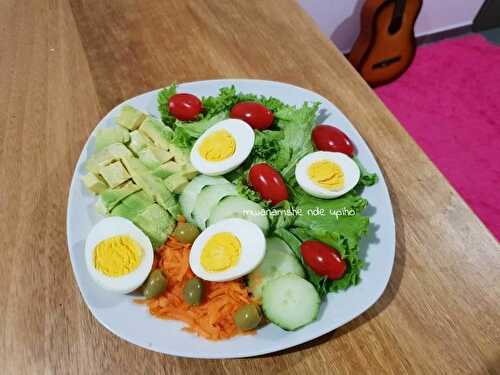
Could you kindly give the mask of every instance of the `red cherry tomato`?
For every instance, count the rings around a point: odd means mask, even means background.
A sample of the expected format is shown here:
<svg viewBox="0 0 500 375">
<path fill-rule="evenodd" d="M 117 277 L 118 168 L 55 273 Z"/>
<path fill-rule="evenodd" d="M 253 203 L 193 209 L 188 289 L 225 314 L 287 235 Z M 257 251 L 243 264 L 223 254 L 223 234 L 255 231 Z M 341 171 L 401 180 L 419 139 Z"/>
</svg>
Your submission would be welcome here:
<svg viewBox="0 0 500 375">
<path fill-rule="evenodd" d="M 340 256 L 337 250 L 319 241 L 313 240 L 310 240 L 303 242 L 300 248 L 302 254 L 305 262 L 318 274 L 323 276 L 327 276 L 328 278 L 333 280 L 341 278 L 345 273 L 347 267 L 345 261 Z"/>
<path fill-rule="evenodd" d="M 273 205 L 275 205 L 284 200 L 288 200 L 288 191 L 285 183 L 281 175 L 269 165 L 265 163 L 259 163 L 261 164 L 256 164 L 251 167 L 249 173 L 249 181 L 251 185 L 261 196 L 264 200 L 270 200 Z"/>
<path fill-rule="evenodd" d="M 262 130 L 268 128 L 272 125 L 274 117 L 272 111 L 271 111 L 260 103 L 252 102 L 240 102 L 233 106 L 230 112 L 230 117 L 233 118 L 240 119 L 246 122 L 254 129 Z"/>
<path fill-rule="evenodd" d="M 199 98 L 191 94 L 185 93 L 180 93 L 170 97 L 168 104 L 169 112 L 177 119 L 183 121 L 192 121 L 196 119 L 198 115 L 202 110 L 202 103 Z"/>
<path fill-rule="evenodd" d="M 351 157 L 354 155 L 354 147 L 351 141 L 347 136 L 347 135 L 337 128 L 332 126 L 326 125 L 318 125 L 313 129 L 312 134 L 312 139 L 317 149 L 323 151 L 340 152 L 346 154 Z"/>
</svg>

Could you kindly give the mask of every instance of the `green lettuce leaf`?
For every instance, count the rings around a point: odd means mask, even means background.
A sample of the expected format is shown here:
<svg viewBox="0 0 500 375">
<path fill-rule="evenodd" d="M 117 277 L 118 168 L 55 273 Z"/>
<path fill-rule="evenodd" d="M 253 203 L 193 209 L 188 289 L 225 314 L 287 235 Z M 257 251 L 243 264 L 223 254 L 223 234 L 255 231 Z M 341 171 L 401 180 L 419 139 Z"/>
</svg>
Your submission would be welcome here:
<svg viewBox="0 0 500 375">
<path fill-rule="evenodd" d="M 232 181 L 236 186 L 238 192 L 241 196 L 261 205 L 264 209 L 270 207 L 270 201 L 263 200 L 259 193 L 252 189 L 248 184 L 246 180 L 247 173 L 243 172 L 239 177 Z"/>
<path fill-rule="evenodd" d="M 250 158 L 254 160 L 259 159 L 263 161 L 267 161 L 272 159 L 279 151 L 279 142 L 283 135 L 283 131 L 269 130 L 255 132 L 255 140 L 254 144 Z M 255 165 L 255 162 L 251 163 Z"/>
<path fill-rule="evenodd" d="M 354 155 L 353 159 L 359 167 L 361 174 L 359 183 L 364 186 L 371 186 L 377 183 L 378 179 L 378 177 L 376 173 L 369 173 L 359 159 L 355 156 Z"/>
<path fill-rule="evenodd" d="M 310 197 L 306 197 L 296 206 L 303 212 L 295 220 L 294 227 L 299 228 L 301 233 L 306 234 L 337 249 L 343 259 L 347 260 L 348 268 L 346 273 L 340 280 L 327 280 L 326 285 L 329 291 L 335 291 L 347 288 L 358 283 L 360 279 L 359 275 L 364 263 L 359 257 L 359 240 L 368 233 L 369 219 L 361 214 L 368 204 L 367 200 L 354 194 L 348 194 L 340 198 L 327 200 Z"/>
<path fill-rule="evenodd" d="M 228 87 L 224 87 L 219 90 L 219 94 L 216 96 L 203 97 L 202 102 L 205 114 L 206 117 L 211 117 L 220 113 L 221 112 L 225 112 L 230 110 L 234 104 L 236 104 L 238 100 L 238 95 L 236 89 L 234 85 Z"/>
<path fill-rule="evenodd" d="M 321 103 L 317 102 L 310 105 L 306 102 L 301 108 L 297 108 L 288 106 L 279 110 L 275 115 L 278 120 L 277 125 L 283 132 L 283 136 L 279 141 L 279 150 L 272 162 L 275 167 L 280 170 L 284 179 L 288 181 L 294 174 L 295 166 L 300 159 L 307 154 L 313 151 L 313 147 L 311 139 L 311 132 L 316 120 L 316 113 Z"/>
<path fill-rule="evenodd" d="M 254 94 L 246 93 L 238 93 L 234 85 L 230 86 L 219 89 L 219 94 L 216 96 L 203 97 L 202 100 L 204 111 L 206 116 L 212 116 L 223 111 L 230 111 L 235 104 L 248 101 L 257 102 L 263 105 L 269 109 L 274 113 L 288 107 L 288 106 L 278 99 L 273 97 L 258 96 Z"/>
<path fill-rule="evenodd" d="M 174 144 L 182 147 L 191 148 L 194 143 L 205 131 L 218 122 L 223 120 L 228 117 L 228 112 L 221 112 L 217 114 L 210 117 L 205 117 L 198 121 L 190 122 L 185 122 L 177 120 L 175 122 L 175 127 L 173 139 Z"/>
<path fill-rule="evenodd" d="M 165 125 L 172 127 L 174 126 L 176 119 L 169 113 L 168 102 L 171 96 L 176 95 L 176 84 L 172 83 L 171 85 L 166 87 L 159 92 L 157 99 L 158 109 L 161 115 L 161 118 Z"/>
</svg>

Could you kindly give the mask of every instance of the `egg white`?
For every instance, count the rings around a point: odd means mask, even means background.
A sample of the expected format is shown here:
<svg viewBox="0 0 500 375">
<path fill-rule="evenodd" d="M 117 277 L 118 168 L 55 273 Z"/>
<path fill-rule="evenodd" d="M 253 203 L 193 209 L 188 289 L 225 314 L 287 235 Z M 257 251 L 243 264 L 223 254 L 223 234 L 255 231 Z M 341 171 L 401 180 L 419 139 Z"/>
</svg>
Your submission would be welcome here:
<svg viewBox="0 0 500 375">
<path fill-rule="evenodd" d="M 87 237 L 85 245 L 85 259 L 88 271 L 95 282 L 104 289 L 114 292 L 124 294 L 129 293 L 141 286 L 148 276 L 152 268 L 154 255 L 152 244 L 148 237 L 134 224 L 129 220 L 119 217 L 108 217 L 95 224 Z M 94 265 L 93 256 L 95 248 L 101 241 L 117 235 L 127 235 L 137 242 L 143 252 L 140 265 L 133 271 L 123 276 L 117 277 L 110 277 L 105 275 L 96 269 Z"/>
<path fill-rule="evenodd" d="M 243 276 L 254 270 L 261 262 L 265 254 L 266 242 L 265 237 L 261 229 L 254 223 L 242 219 L 234 218 L 230 218 L 216 223 L 210 226 L 199 235 L 193 244 L 190 253 L 189 262 L 193 273 L 203 280 L 220 282 L 233 280 Z M 207 241 L 216 234 L 222 232 L 229 232 L 239 239 L 241 246 L 239 259 L 236 265 L 224 271 L 218 272 L 209 272 L 205 270 L 201 264 L 201 255 Z"/>
<path fill-rule="evenodd" d="M 316 197 L 326 199 L 336 198 L 345 194 L 355 187 L 360 178 L 360 171 L 358 165 L 348 156 L 343 153 L 323 151 L 318 151 L 307 155 L 298 162 L 295 169 L 295 176 L 298 183 L 303 190 L 309 194 Z M 344 187 L 339 190 L 329 190 L 318 185 L 309 177 L 308 170 L 311 164 L 321 160 L 327 160 L 335 163 L 340 166 L 344 174 Z"/>
<path fill-rule="evenodd" d="M 253 130 L 248 124 L 241 120 L 237 119 L 227 119 L 217 123 L 204 132 L 195 143 L 191 151 L 190 160 L 193 166 L 201 173 L 210 176 L 216 176 L 224 174 L 237 168 L 249 155 L 254 145 L 255 135 Z M 207 136 L 214 132 L 223 129 L 227 131 L 232 135 L 236 143 L 236 148 L 234 154 L 225 160 L 217 161 L 211 161 L 205 160 L 200 154 L 198 149 Z"/>
</svg>

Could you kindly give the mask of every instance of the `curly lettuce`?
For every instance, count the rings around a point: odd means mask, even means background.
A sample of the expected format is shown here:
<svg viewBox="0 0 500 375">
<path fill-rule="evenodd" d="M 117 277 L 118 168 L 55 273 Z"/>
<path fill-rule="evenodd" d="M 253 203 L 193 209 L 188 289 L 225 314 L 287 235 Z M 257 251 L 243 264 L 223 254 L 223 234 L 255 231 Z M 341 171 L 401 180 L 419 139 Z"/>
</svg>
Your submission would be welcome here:
<svg viewBox="0 0 500 375">
<path fill-rule="evenodd" d="M 311 132 L 316 123 L 316 114 L 320 104 L 321 103 L 317 102 L 310 105 L 306 102 L 301 108 L 289 107 L 280 109 L 275 115 L 278 120 L 277 125 L 283 132 L 283 136 L 279 142 L 279 150 L 275 157 L 270 161 L 281 173 L 284 179 L 288 181 L 294 174 L 295 166 L 303 156 L 314 151 L 313 145 L 311 139 Z"/>
<path fill-rule="evenodd" d="M 362 237 L 368 233 L 369 219 L 360 213 L 368 206 L 367 200 L 354 194 L 348 194 L 336 199 L 326 200 L 306 196 L 297 204 L 297 208 L 303 213 L 294 220 L 294 227 L 291 231 L 303 239 L 315 239 L 327 244 L 338 250 L 341 256 L 348 264 L 347 272 L 339 280 L 328 280 L 325 284 L 329 292 L 347 288 L 358 283 L 360 279 L 360 272 L 363 266 L 363 262 L 359 256 L 359 243 Z"/>
<path fill-rule="evenodd" d="M 176 119 L 170 114 L 168 104 L 170 97 L 176 94 L 176 84 L 174 83 L 162 89 L 159 93 L 157 99 L 158 109 L 161 115 L 161 119 L 165 125 L 173 128 L 175 123 Z"/>
<path fill-rule="evenodd" d="M 257 102 L 263 105 L 269 109 L 274 113 L 288 106 L 278 99 L 273 97 L 258 96 L 254 94 L 246 93 L 238 93 L 234 85 L 219 89 L 219 94 L 216 96 L 203 97 L 202 100 L 205 116 L 212 116 L 223 111 L 229 111 L 236 104 L 240 102 L 247 102 L 245 101 Z"/>
<path fill-rule="evenodd" d="M 228 117 L 227 112 L 221 112 L 217 114 L 209 117 L 207 116 L 198 121 L 192 122 L 185 122 L 177 120 L 175 122 L 175 127 L 174 134 L 172 139 L 173 143 L 181 147 L 191 148 L 196 140 L 198 138 L 207 130 L 212 126 Z"/>
<path fill-rule="evenodd" d="M 177 92 L 174 83 L 159 92 L 158 99 L 158 106 L 163 122 L 174 130 L 173 142 L 180 147 L 189 149 L 204 132 L 216 123 L 227 118 L 232 107 L 237 103 L 249 101 L 261 103 L 274 113 L 274 122 L 269 129 L 255 132 L 255 142 L 251 153 L 244 163 L 236 169 L 223 176 L 236 185 L 239 195 L 259 204 L 267 210 L 272 210 L 273 214 L 268 216 L 270 223 L 270 234 L 278 236 L 286 242 L 303 265 L 308 279 L 315 287 L 321 296 L 356 285 L 360 279 L 360 272 L 364 265 L 359 255 L 359 241 L 368 232 L 369 219 L 361 214 L 368 204 L 360 195 L 364 187 L 375 184 L 378 178 L 376 174 L 369 173 L 355 156 L 354 158 L 361 171 L 360 181 L 352 191 L 339 198 L 327 200 L 315 198 L 304 192 L 295 179 L 294 173 L 297 162 L 306 155 L 315 150 L 310 135 L 315 124 L 320 103 L 305 103 L 301 106 L 289 106 L 276 98 L 238 92 L 234 86 L 222 87 L 217 95 L 202 98 L 203 110 L 195 121 L 185 122 L 174 119 L 168 112 L 168 99 Z M 302 242 L 312 239 L 318 240 L 336 248 L 348 265 L 346 273 L 339 280 L 332 280 L 317 274 L 304 262 L 300 249 Z M 248 183 L 247 176 L 252 165 L 263 162 L 268 163 L 280 172 L 287 184 L 289 195 L 289 199 L 273 207 L 270 202 L 263 199 Z M 294 215 L 287 215 L 292 210 Z"/>
</svg>

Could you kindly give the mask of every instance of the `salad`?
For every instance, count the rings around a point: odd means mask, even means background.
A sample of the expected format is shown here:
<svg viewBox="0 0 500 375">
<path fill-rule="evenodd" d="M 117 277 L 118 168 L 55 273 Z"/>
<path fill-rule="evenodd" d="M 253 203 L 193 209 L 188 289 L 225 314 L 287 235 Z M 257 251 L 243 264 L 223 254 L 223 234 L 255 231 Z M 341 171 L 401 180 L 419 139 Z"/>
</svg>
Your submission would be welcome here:
<svg viewBox="0 0 500 375">
<path fill-rule="evenodd" d="M 361 195 L 364 188 L 376 183 L 377 176 L 366 171 L 357 158 L 355 146 L 347 136 L 332 124 L 316 124 L 320 103 L 306 103 L 297 107 L 284 103 L 277 98 L 239 92 L 234 86 L 221 88 L 218 95 L 200 98 L 178 91 L 174 83 L 159 92 L 157 100 L 161 119 L 127 105 L 123 106 L 115 120 L 116 126 L 96 131 L 95 152 L 85 163 L 87 173 L 82 180 L 87 189 L 97 196 L 96 210 L 106 217 L 93 227 L 86 240 L 85 257 L 87 268 L 94 281 L 105 290 L 124 294 L 139 290 L 144 297 L 135 301 L 146 306 L 158 318 L 184 321 L 186 330 L 210 340 L 222 340 L 241 334 L 251 334 L 265 324 L 275 324 L 285 330 L 296 330 L 314 321 L 327 294 L 346 289 L 360 282 L 360 272 L 364 265 L 359 256 L 359 241 L 368 233 L 369 219 L 361 214 L 369 203 Z"/>
</svg>

